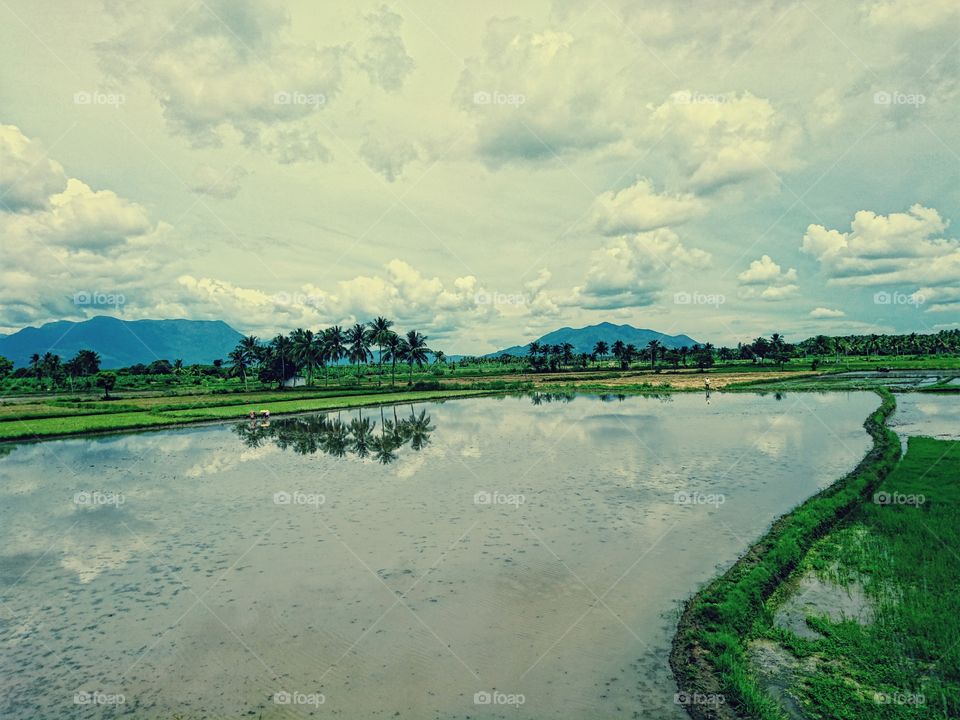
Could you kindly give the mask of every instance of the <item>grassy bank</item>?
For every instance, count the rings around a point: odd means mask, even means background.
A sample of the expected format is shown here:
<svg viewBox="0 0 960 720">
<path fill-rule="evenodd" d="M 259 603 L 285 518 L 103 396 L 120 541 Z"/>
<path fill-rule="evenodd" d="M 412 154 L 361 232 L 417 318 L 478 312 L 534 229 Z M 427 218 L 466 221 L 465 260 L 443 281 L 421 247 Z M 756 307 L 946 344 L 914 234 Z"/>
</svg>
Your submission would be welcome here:
<svg viewBox="0 0 960 720">
<path fill-rule="evenodd" d="M 960 501 L 960 442 L 910 437 L 907 455 L 880 485 L 871 500 L 860 504 L 841 525 L 814 545 L 796 572 L 845 589 L 852 582 L 861 583 L 873 617 L 867 623 L 818 613 L 806 617 L 806 624 L 821 637 L 802 638 L 764 616 L 755 635 L 787 649 L 807 670 L 795 678 L 788 689 L 809 718 L 852 720 L 960 717 L 960 598 L 955 591 L 960 585 L 960 527 L 956 521 Z M 774 598 L 774 606 L 786 601 L 791 593 L 785 592 Z"/>
<path fill-rule="evenodd" d="M 884 423 L 896 407 L 893 395 L 881 388 L 881 406 L 863 424 L 873 440 L 873 447 L 852 472 L 774 523 L 769 532 L 724 574 L 704 588 L 688 601 L 683 611 L 673 645 L 670 660 L 680 691 L 694 697 L 723 695 L 724 703 L 687 704 L 688 713 L 696 720 L 712 718 L 782 718 L 779 708 L 765 693 L 751 673 L 746 645 L 757 624 L 767 613 L 767 599 L 798 565 L 817 539 L 829 531 L 862 500 L 870 495 L 896 464 L 900 453 L 899 439 Z"/>
<path fill-rule="evenodd" d="M 282 395 L 282 400 L 253 393 L 246 397 L 229 396 L 221 399 L 218 405 L 208 399 L 214 396 L 203 396 L 205 403 L 190 404 L 174 403 L 154 403 L 149 407 L 139 407 L 133 400 L 120 404 L 122 411 L 114 412 L 112 406 L 105 412 L 51 417 L 18 417 L 0 421 L 0 440 L 24 440 L 113 431 L 139 429 L 232 419 L 241 420 L 251 410 L 268 410 L 274 415 L 349 408 L 401 402 L 412 402 L 479 395 L 491 392 L 487 389 L 449 389 L 445 390 L 419 390 L 372 393 L 290 397 L 289 393 Z"/>
</svg>

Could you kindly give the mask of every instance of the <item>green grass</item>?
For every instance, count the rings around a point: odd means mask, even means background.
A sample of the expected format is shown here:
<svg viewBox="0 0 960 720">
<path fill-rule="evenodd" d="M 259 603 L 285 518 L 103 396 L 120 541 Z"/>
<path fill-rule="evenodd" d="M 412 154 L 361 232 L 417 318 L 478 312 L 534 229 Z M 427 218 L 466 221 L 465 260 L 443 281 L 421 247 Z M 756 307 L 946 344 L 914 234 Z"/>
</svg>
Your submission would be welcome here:
<svg viewBox="0 0 960 720">
<path fill-rule="evenodd" d="M 411 402 L 477 395 L 490 392 L 489 390 L 452 389 L 438 390 L 388 392 L 316 397 L 299 397 L 291 400 L 288 393 L 283 400 L 265 400 L 254 393 L 238 402 L 239 398 L 232 397 L 218 405 L 167 410 L 157 408 L 132 412 L 113 412 L 89 415 L 8 420 L 0 424 L 0 439 L 6 440 L 39 438 L 66 435 L 167 426 L 176 424 L 233 419 L 241 420 L 250 410 L 269 410 L 272 414 L 291 413 L 368 406 L 388 403 Z"/>
<path fill-rule="evenodd" d="M 873 440 L 873 447 L 852 472 L 774 523 L 767 535 L 730 569 L 691 598 L 684 608 L 673 644 L 670 661 L 680 687 L 684 692 L 721 693 L 727 702 L 719 706 L 691 706 L 698 717 L 779 719 L 783 716 L 773 701 L 769 699 L 751 672 L 746 644 L 768 612 L 766 602 L 777 587 L 789 577 L 816 540 L 831 529 L 861 501 L 870 495 L 896 464 L 900 453 L 899 439 L 884 423 L 895 408 L 894 396 L 888 391 L 880 388 L 881 406 L 863 424 Z"/>
<path fill-rule="evenodd" d="M 875 609 L 874 622 L 863 626 L 854 621 L 834 622 L 825 617 L 808 617 L 808 624 L 823 635 L 823 639 L 803 640 L 771 626 L 768 616 L 757 633 L 781 641 L 797 653 L 818 659 L 816 671 L 800 678 L 791 690 L 803 705 L 807 717 L 843 720 L 946 718 L 960 717 L 960 552 L 960 525 L 957 521 L 960 496 L 960 442 L 911 437 L 905 458 L 877 489 L 879 497 L 924 498 L 921 504 L 880 504 L 872 501 L 862 502 L 841 526 L 815 544 L 796 572 L 800 574 L 811 570 L 841 584 L 860 578 Z"/>
</svg>

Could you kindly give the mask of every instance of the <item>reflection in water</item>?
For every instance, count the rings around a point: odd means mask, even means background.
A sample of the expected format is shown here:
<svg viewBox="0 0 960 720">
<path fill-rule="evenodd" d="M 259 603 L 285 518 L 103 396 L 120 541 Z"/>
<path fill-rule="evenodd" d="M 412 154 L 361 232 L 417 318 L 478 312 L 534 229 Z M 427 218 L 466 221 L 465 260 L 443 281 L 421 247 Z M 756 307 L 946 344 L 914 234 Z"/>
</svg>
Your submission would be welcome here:
<svg viewBox="0 0 960 720">
<path fill-rule="evenodd" d="M 300 455 L 321 453 L 340 458 L 351 454 L 361 459 L 372 457 L 381 464 L 390 464 L 398 458 L 397 451 L 406 446 L 417 453 L 429 444 L 431 431 L 436 430 L 424 408 L 418 415 L 411 405 L 409 417 L 398 417 L 397 408 L 392 407 L 392 419 L 385 417 L 384 408 L 380 408 L 379 431 L 377 422 L 363 415 L 362 409 L 358 411 L 358 415 L 348 421 L 343 421 L 339 415 L 311 415 L 264 422 L 256 420 L 235 425 L 234 431 L 248 448 L 261 447 L 268 438 L 283 451 L 289 449 Z"/>
</svg>

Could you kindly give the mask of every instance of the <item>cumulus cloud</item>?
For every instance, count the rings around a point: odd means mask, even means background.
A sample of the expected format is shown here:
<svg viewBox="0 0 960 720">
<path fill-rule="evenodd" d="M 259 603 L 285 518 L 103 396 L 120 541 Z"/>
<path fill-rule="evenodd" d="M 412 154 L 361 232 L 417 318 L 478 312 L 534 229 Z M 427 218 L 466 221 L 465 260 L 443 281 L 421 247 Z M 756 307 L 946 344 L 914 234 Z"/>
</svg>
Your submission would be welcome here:
<svg viewBox="0 0 960 720">
<path fill-rule="evenodd" d="M 709 192 L 728 185 L 758 179 L 767 184 L 778 184 L 777 175 L 799 167 L 796 152 L 800 138 L 799 128 L 773 106 L 770 100 L 757 97 L 750 93 L 705 95 L 683 90 L 675 93 L 652 112 L 651 132 L 657 137 L 664 136 L 666 143 L 683 166 L 689 186 L 696 191 Z"/>
<path fill-rule="evenodd" d="M 594 149 L 616 140 L 623 134 L 610 112 L 611 95 L 606 84 L 598 82 L 598 78 L 605 77 L 599 36 L 578 38 L 561 29 L 534 29 L 529 22 L 517 18 L 489 20 L 484 37 L 482 56 L 467 60 L 455 96 L 475 124 L 478 154 L 492 167 L 513 161 L 551 161 L 564 153 Z"/>
<path fill-rule="evenodd" d="M 331 160 L 327 137 L 332 120 L 319 117 L 338 101 L 351 74 L 364 73 L 374 85 L 391 92 L 400 89 L 415 66 L 400 34 L 403 17 L 385 6 L 354 21 L 355 41 L 326 45 L 297 39 L 287 9 L 275 0 L 209 0 L 191 7 L 149 6 L 134 12 L 116 11 L 117 35 L 97 45 L 101 64 L 111 82 L 126 87 L 143 81 L 160 105 L 168 127 L 194 146 L 218 146 L 237 137 L 244 145 L 267 152 L 281 163 Z M 119 2 L 110 7 L 123 10 Z"/>
<path fill-rule="evenodd" d="M 840 310 L 826 308 L 824 307 L 818 307 L 810 311 L 809 316 L 815 319 L 829 319 L 845 317 L 846 313 Z"/>
<path fill-rule="evenodd" d="M 239 286 L 231 282 L 207 277 L 199 278 L 184 273 L 178 280 L 182 294 L 181 301 L 207 317 L 224 318 L 248 328 L 275 330 L 300 326 L 315 327 L 324 324 L 364 321 L 376 315 L 387 315 L 403 325 L 442 334 L 467 321 L 479 319 L 496 311 L 492 305 L 477 302 L 486 292 L 475 276 L 456 277 L 449 285 L 437 277 L 428 277 L 404 260 L 394 259 L 387 263 L 382 274 L 357 276 L 337 283 L 327 290 L 307 283 L 291 290 L 275 292 Z"/>
<path fill-rule="evenodd" d="M 591 214 L 591 223 L 594 228 L 605 235 L 621 235 L 648 231 L 663 227 L 680 225 L 704 212 L 703 203 L 691 193 L 671 195 L 657 193 L 651 180 L 642 177 L 634 184 L 621 190 L 602 193 L 595 199 Z"/>
<path fill-rule="evenodd" d="M 697 249 L 688 249 L 682 244 L 678 235 L 668 227 L 613 239 L 591 256 L 583 285 L 576 287 L 568 303 L 596 309 L 609 309 L 646 306 L 653 304 L 665 289 L 673 272 L 680 270 L 703 269 L 710 265 L 711 257 L 707 252 Z"/>
<path fill-rule="evenodd" d="M 886 285 L 927 286 L 933 296 L 935 287 L 960 285 L 960 241 L 942 236 L 949 225 L 936 210 L 915 203 L 908 212 L 883 215 L 864 210 L 855 213 L 849 233 L 813 224 L 808 227 L 801 245 L 802 251 L 814 257 L 834 284 L 867 286 Z"/>
<path fill-rule="evenodd" d="M 138 300 L 147 306 L 156 300 L 177 251 L 168 225 L 151 219 L 145 208 L 108 190 L 95 190 L 81 180 L 64 176 L 64 182 L 35 183 L 32 179 L 29 193 L 20 193 L 21 198 L 29 197 L 31 203 L 19 205 L 18 211 L 0 209 L 0 235 L 3 239 L 4 262 L 0 271 L 0 315 L 12 326 L 54 318 L 84 317 L 87 313 L 115 309 L 76 305 L 73 301 L 74 292 L 95 292 L 124 296 L 132 303 Z M 5 129 L 6 136 L 16 138 L 20 147 L 31 147 L 34 165 L 52 170 L 51 178 L 63 172 L 60 164 L 47 157 L 15 127 Z"/>
<path fill-rule="evenodd" d="M 44 149 L 38 142 L 29 140 L 16 126 L 0 124 L 0 208 L 11 210 L 36 209 L 45 207 L 51 195 L 65 190 L 67 180 L 63 167 L 55 161 L 48 158 Z"/>
<path fill-rule="evenodd" d="M 773 261 L 771 257 L 765 254 L 760 259 L 752 261 L 747 269 L 738 275 L 739 288 L 738 293 L 741 298 L 776 301 L 796 296 L 799 291 L 797 271 L 793 268 L 783 271 L 780 265 Z"/>
</svg>

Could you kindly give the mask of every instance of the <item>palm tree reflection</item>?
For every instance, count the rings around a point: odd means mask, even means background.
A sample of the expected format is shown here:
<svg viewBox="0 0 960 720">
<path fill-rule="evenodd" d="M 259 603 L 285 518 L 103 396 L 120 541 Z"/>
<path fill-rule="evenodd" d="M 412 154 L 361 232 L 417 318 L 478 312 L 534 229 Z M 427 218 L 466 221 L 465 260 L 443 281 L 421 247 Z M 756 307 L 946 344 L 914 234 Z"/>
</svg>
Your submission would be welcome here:
<svg viewBox="0 0 960 720">
<path fill-rule="evenodd" d="M 283 450 L 291 450 L 302 455 L 321 453 L 339 458 L 351 455 L 361 459 L 372 458 L 384 465 L 394 462 L 398 457 L 398 451 L 407 446 L 417 453 L 429 444 L 430 434 L 435 428 L 424 408 L 418 415 L 411 405 L 409 417 L 398 418 L 396 406 L 392 409 L 393 418 L 388 420 L 381 406 L 379 424 L 359 410 L 357 416 L 345 422 L 337 415 L 308 415 L 274 420 L 270 422 L 237 423 L 233 429 L 246 447 L 259 447 L 269 440 Z"/>
</svg>

